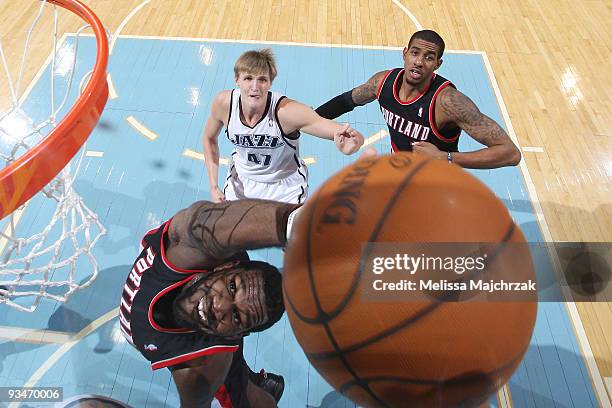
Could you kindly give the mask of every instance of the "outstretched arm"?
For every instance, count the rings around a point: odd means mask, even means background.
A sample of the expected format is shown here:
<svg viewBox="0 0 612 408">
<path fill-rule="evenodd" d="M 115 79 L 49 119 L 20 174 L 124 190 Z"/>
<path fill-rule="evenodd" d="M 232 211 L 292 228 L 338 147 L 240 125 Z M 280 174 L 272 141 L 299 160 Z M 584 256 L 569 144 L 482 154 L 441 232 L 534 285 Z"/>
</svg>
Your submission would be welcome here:
<svg viewBox="0 0 612 408">
<path fill-rule="evenodd" d="M 223 91 L 216 96 L 212 103 L 210 115 L 206 123 L 204 132 L 202 138 L 203 147 L 205 159 L 205 164 L 207 169 L 212 201 L 217 202 L 224 201 L 225 198 L 218 185 L 219 157 L 218 135 L 224 124 L 224 119 L 228 116 L 230 91 Z"/>
<path fill-rule="evenodd" d="M 291 133 L 297 130 L 302 130 L 315 136 L 335 141 L 338 150 L 347 155 L 356 152 L 364 144 L 364 139 L 362 134 L 346 124 L 342 125 L 334 121 L 322 117 L 309 107 L 299 102 L 286 98 L 281 101 L 279 106 L 278 113 L 279 120 L 283 129 L 287 133 Z"/>
<path fill-rule="evenodd" d="M 436 122 L 442 126 L 446 123 L 453 122 L 473 138 L 488 147 L 472 152 L 460 152 L 452 154 L 453 162 L 466 168 L 493 168 L 516 165 L 520 162 L 521 154 L 506 132 L 493 120 L 479 111 L 476 105 L 467 96 L 453 88 L 447 87 L 439 94 L 436 105 Z"/>
<path fill-rule="evenodd" d="M 172 220 L 168 234 L 168 241 L 166 247 L 166 255 L 169 261 L 180 268 L 191 269 L 213 267 L 235 254 L 247 250 L 269 247 L 280 247 L 285 245 L 287 240 L 287 225 L 290 214 L 300 206 L 264 200 L 238 200 L 218 203 L 203 201 L 196 202 L 186 209 L 179 212 Z"/>
<path fill-rule="evenodd" d="M 365 83 L 356 87 L 349 91 L 334 97 L 317 108 L 316 111 L 321 117 L 329 119 L 334 119 L 345 113 L 352 111 L 355 107 L 364 105 L 375 100 L 381 83 L 388 71 L 382 71 L 375 74 Z"/>
</svg>

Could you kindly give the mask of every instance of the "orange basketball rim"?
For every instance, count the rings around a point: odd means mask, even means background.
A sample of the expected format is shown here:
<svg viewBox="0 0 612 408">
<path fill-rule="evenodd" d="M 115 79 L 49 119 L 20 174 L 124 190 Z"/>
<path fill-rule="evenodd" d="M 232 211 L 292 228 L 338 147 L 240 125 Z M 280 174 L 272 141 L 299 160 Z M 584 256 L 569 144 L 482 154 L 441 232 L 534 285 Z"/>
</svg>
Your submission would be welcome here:
<svg viewBox="0 0 612 408">
<path fill-rule="evenodd" d="M 48 0 L 49 3 L 58 5 L 78 15 L 92 27 L 98 45 L 95 64 L 91 77 L 82 93 L 73 106 L 60 123 L 37 145 L 25 153 L 9 165 L 0 171 L 0 220 L 22 205 L 47 184 L 62 170 L 82 146 L 97 123 L 100 117 L 108 98 L 108 86 L 106 80 L 106 70 L 108 59 L 108 44 L 105 30 L 97 16 L 86 6 L 78 0 Z"/>
</svg>

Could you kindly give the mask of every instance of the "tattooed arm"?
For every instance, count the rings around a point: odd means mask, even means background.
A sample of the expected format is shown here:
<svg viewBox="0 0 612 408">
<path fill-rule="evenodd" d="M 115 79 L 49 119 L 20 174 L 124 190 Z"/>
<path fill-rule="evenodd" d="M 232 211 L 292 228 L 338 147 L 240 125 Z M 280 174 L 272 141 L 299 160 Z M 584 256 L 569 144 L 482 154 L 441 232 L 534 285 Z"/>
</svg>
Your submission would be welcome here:
<svg viewBox="0 0 612 408">
<path fill-rule="evenodd" d="M 319 116 L 328 119 L 335 119 L 343 114 L 351 111 L 357 106 L 364 105 L 376 99 L 378 89 L 388 71 L 382 71 L 375 74 L 365 83 L 349 91 L 343 93 L 334 97 L 320 106 L 315 110 Z"/>
<path fill-rule="evenodd" d="M 177 213 L 171 222 L 165 243 L 167 259 L 177 267 L 188 269 L 203 269 L 216 266 L 223 261 L 233 257 L 246 250 L 269 247 L 279 247 L 286 244 L 286 232 L 288 216 L 300 205 L 288 204 L 262 200 L 239 200 L 216 203 L 200 201 Z"/>
<path fill-rule="evenodd" d="M 483 169 L 517 165 L 520 161 L 521 153 L 503 129 L 493 120 L 479 111 L 476 105 L 464 94 L 451 87 L 447 87 L 441 91 L 436 101 L 435 121 L 439 129 L 447 125 L 455 124 L 467 133 L 473 138 L 488 147 L 472 152 L 460 152 L 452 154 L 453 162 L 466 168 L 479 168 Z"/>
<path fill-rule="evenodd" d="M 388 71 L 382 71 L 375 74 L 365 83 L 361 85 L 354 88 L 351 93 L 352 99 L 355 104 L 359 105 L 363 105 L 373 101 L 376 99 L 378 90 L 385 76 L 387 75 Z"/>
</svg>

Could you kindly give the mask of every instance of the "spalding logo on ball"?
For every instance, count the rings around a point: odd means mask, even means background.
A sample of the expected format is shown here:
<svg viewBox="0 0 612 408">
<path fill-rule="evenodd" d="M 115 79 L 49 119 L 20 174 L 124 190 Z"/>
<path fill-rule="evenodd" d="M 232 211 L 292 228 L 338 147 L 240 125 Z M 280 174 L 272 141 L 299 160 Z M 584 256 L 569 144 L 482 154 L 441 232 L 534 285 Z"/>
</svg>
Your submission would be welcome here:
<svg viewBox="0 0 612 408">
<path fill-rule="evenodd" d="M 515 248 L 525 243 L 524 236 L 501 201 L 481 182 L 458 166 L 408 153 L 387 156 L 365 157 L 346 167 L 326 181 L 307 201 L 293 225 L 292 239 L 285 255 L 283 284 L 286 309 L 297 339 L 311 363 L 330 384 L 357 404 L 366 407 L 467 407 L 480 405 L 508 380 L 521 361 L 529 344 L 536 317 L 536 301 L 449 301 L 432 297 L 418 301 L 368 301 L 361 298 L 370 272 L 364 259 L 363 243 L 455 243 L 486 242 L 496 246 L 496 255 L 482 272 L 483 280 L 512 276 L 518 279 L 536 279 L 526 244 L 524 253 L 517 256 Z"/>
</svg>

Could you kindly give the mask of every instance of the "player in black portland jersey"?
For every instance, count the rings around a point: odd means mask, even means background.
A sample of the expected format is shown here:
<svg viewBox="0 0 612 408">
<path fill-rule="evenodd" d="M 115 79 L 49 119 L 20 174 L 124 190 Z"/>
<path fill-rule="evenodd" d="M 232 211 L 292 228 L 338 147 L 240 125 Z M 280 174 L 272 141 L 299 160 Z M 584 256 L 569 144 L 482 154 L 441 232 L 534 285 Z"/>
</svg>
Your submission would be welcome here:
<svg viewBox="0 0 612 408">
<path fill-rule="evenodd" d="M 142 241 L 142 249 L 126 279 L 120 303 L 120 327 L 125 338 L 150 361 L 153 370 L 165 367 L 170 369 L 179 392 L 182 407 L 208 407 L 214 395 L 224 408 L 237 407 L 275 407 L 285 384 L 281 376 L 263 373 L 254 374 L 247 366 L 242 353 L 242 338 L 249 333 L 264 330 L 279 320 L 284 311 L 280 271 L 265 262 L 249 261 L 245 250 L 285 245 L 289 221 L 299 206 L 259 200 L 245 200 L 218 203 L 203 201 L 197 202 L 146 234 Z"/>
<path fill-rule="evenodd" d="M 358 106 L 377 100 L 389 130 L 393 152 L 402 151 L 412 151 L 452 162 L 467 168 L 493 168 L 517 165 L 521 157 L 520 152 L 503 129 L 493 120 L 479 111 L 475 104 L 449 81 L 433 72 L 440 67 L 445 46 L 443 39 L 432 30 L 423 30 L 413 34 L 403 52 L 404 67 L 375 73 L 366 83 L 333 98 L 315 110 L 320 116 L 330 119 L 336 118 Z M 457 152 L 458 139 L 462 130 L 486 147 L 470 152 Z"/>
<path fill-rule="evenodd" d="M 393 151 L 411 151 L 413 143 L 423 141 L 431 143 L 442 151 L 456 152 L 461 129 L 453 126 L 438 130 L 431 118 L 436 97 L 446 86 L 455 87 L 450 81 L 434 73 L 429 83 L 423 91 L 414 98 L 407 100 L 402 100 L 397 92 L 406 74 L 404 68 L 397 68 L 388 71 L 380 85 L 377 95 L 381 111 L 389 129 Z"/>
</svg>

